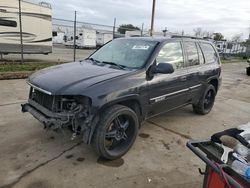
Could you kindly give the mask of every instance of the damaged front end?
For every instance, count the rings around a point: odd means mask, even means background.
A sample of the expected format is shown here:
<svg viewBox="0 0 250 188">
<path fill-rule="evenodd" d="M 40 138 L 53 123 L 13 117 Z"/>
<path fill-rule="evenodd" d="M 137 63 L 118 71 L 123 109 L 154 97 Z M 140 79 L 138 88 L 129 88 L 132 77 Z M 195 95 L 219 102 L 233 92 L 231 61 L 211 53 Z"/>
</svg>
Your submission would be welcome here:
<svg viewBox="0 0 250 188">
<path fill-rule="evenodd" d="M 55 130 L 62 129 L 66 127 L 70 127 L 73 132 L 72 139 L 82 132 L 90 133 L 90 126 L 92 118 L 91 111 L 91 99 L 85 96 L 53 95 L 50 93 L 33 86 L 31 86 L 29 96 L 28 103 L 22 105 L 22 112 L 28 112 L 32 114 L 36 119 L 43 123 L 45 129 L 50 129 Z M 88 138 L 85 138 L 86 142 L 88 142 Z M 87 134 L 85 137 L 89 135 Z"/>
</svg>

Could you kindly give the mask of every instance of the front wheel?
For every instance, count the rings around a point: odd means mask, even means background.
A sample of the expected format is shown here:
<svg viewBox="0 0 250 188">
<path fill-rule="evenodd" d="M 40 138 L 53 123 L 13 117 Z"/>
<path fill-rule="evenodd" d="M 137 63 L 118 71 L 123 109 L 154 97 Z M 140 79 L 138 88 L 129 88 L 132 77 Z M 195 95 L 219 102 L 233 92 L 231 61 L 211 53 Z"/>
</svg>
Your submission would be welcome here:
<svg viewBox="0 0 250 188">
<path fill-rule="evenodd" d="M 130 149 L 134 142 L 137 136 L 139 124 L 138 118 L 135 112 L 131 109 L 125 106 L 119 105 L 114 105 L 114 106 L 107 108 L 101 116 L 98 124 L 93 136 L 92 144 L 95 149 L 100 156 L 106 159 L 112 160 L 119 158 L 125 154 Z"/>
<path fill-rule="evenodd" d="M 215 87 L 212 85 L 208 85 L 203 95 L 198 103 L 199 104 L 193 104 L 193 109 L 195 113 L 204 115 L 209 113 L 211 110 L 214 104 L 216 93 Z"/>
</svg>

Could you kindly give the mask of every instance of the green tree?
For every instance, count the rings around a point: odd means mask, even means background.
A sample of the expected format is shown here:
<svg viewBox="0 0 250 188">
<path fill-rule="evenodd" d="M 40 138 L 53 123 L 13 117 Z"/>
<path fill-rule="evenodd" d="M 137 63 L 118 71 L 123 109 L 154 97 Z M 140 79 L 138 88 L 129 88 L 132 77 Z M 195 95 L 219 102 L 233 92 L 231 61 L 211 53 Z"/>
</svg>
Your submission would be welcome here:
<svg viewBox="0 0 250 188">
<path fill-rule="evenodd" d="M 140 30 L 140 28 L 135 26 L 131 24 L 123 24 L 119 26 L 118 31 L 119 33 L 124 34 L 125 34 L 126 31 Z"/>
<path fill-rule="evenodd" d="M 219 41 L 224 39 L 224 36 L 220 33 L 214 33 L 214 37 L 212 38 L 216 41 Z"/>
</svg>

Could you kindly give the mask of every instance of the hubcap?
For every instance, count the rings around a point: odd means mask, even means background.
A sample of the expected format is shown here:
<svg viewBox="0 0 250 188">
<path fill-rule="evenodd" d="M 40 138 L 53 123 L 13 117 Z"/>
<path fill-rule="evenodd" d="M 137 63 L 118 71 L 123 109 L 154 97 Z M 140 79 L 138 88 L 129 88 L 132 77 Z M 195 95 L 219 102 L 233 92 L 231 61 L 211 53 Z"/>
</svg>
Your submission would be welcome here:
<svg viewBox="0 0 250 188">
<path fill-rule="evenodd" d="M 210 109 L 212 107 L 214 100 L 214 92 L 211 90 L 209 90 L 206 95 L 204 101 L 204 108 L 206 109 Z"/>
<path fill-rule="evenodd" d="M 133 127 L 130 121 L 129 117 L 128 117 L 124 115 L 119 115 L 114 119 L 108 127 L 106 131 L 105 138 L 105 146 L 108 150 L 112 150 L 121 146 L 126 146 L 129 142 L 130 144 L 131 139 L 133 136 L 134 132 Z M 128 128 L 129 126 L 129 130 Z"/>
</svg>

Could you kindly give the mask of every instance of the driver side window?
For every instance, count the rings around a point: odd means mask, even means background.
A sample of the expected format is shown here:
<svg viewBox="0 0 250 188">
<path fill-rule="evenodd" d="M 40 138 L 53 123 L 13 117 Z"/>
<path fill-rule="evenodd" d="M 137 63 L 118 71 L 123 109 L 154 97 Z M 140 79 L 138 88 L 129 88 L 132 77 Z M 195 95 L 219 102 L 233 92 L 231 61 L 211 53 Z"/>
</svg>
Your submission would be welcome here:
<svg viewBox="0 0 250 188">
<path fill-rule="evenodd" d="M 157 64 L 162 63 L 167 63 L 172 64 L 174 69 L 179 69 L 184 67 L 184 62 L 183 53 L 182 49 L 181 44 L 180 42 L 171 42 L 166 44 L 165 44 L 160 51 L 156 59 L 156 62 Z"/>
</svg>

